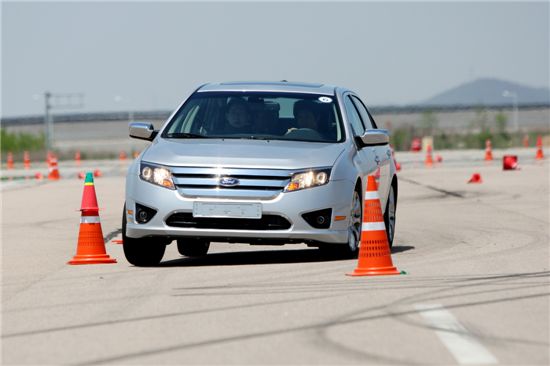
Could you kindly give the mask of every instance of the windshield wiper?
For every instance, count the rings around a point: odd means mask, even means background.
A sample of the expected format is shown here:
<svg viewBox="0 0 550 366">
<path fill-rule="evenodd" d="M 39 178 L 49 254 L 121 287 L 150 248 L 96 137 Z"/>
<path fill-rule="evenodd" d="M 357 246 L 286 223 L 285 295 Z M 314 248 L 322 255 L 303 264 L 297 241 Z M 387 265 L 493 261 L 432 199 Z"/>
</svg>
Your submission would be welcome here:
<svg viewBox="0 0 550 366">
<path fill-rule="evenodd" d="M 180 132 L 178 133 L 170 133 L 166 134 L 166 138 L 207 138 L 207 136 L 196 134 L 188 133 L 184 133 Z"/>
</svg>

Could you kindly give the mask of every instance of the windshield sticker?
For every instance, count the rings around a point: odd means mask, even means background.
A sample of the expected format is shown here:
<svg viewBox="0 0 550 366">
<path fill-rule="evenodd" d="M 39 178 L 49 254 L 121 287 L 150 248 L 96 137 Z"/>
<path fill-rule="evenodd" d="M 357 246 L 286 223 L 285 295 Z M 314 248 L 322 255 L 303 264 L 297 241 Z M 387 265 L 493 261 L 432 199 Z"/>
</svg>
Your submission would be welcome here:
<svg viewBox="0 0 550 366">
<path fill-rule="evenodd" d="M 318 100 L 323 103 L 328 103 L 332 102 L 332 98 L 324 96 L 320 97 L 319 96 Z"/>
</svg>

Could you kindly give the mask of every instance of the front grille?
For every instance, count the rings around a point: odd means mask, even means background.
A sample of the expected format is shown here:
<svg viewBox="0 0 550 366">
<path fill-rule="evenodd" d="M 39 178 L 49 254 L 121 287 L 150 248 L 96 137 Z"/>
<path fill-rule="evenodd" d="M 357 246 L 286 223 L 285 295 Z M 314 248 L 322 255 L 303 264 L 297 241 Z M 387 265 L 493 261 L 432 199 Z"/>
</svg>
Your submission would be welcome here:
<svg viewBox="0 0 550 366">
<path fill-rule="evenodd" d="M 288 229 L 292 226 L 289 221 L 283 217 L 276 215 L 264 215 L 259 219 L 229 218 L 215 218 L 193 217 L 192 213 L 174 213 L 166 219 L 166 225 L 174 227 L 208 229 L 243 230 L 284 230 Z"/>
<path fill-rule="evenodd" d="M 281 193 L 289 182 L 294 171 L 275 169 L 254 169 L 230 168 L 186 167 L 171 167 L 174 182 L 180 194 L 185 197 L 192 198 L 204 197 L 211 198 L 223 198 L 254 199 L 265 200 L 272 199 Z M 232 178 L 239 181 L 234 186 L 225 186 L 219 183 L 222 178 Z"/>
</svg>

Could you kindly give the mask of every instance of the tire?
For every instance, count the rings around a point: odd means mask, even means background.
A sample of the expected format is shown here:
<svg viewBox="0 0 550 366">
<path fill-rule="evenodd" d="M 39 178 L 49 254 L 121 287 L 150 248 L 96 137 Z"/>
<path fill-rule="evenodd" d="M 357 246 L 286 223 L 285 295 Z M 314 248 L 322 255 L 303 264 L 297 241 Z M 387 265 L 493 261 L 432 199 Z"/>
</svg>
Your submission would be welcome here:
<svg viewBox="0 0 550 366">
<path fill-rule="evenodd" d="M 393 245 L 393 241 L 395 233 L 396 215 L 397 197 L 397 193 L 396 188 L 392 182 L 389 193 L 384 214 L 384 221 L 389 245 L 390 249 Z"/>
<path fill-rule="evenodd" d="M 319 246 L 319 249 L 325 252 L 332 253 L 339 257 L 352 258 L 357 258 L 359 251 L 361 234 L 363 207 L 363 203 L 359 189 L 357 187 L 354 191 L 351 205 L 350 218 L 350 224 L 348 230 L 349 234 L 347 244 L 341 244 Z"/>
<path fill-rule="evenodd" d="M 128 262 L 134 266 L 143 267 L 149 267 L 158 265 L 162 259 L 167 245 L 158 238 L 131 238 L 126 236 L 126 209 L 124 205 L 122 224 L 123 250 Z"/>
<path fill-rule="evenodd" d="M 198 239 L 191 238 L 187 239 L 177 239 L 177 245 L 178 251 L 181 255 L 191 257 L 196 257 L 205 256 L 209 250 L 210 242 L 204 240 Z"/>
</svg>

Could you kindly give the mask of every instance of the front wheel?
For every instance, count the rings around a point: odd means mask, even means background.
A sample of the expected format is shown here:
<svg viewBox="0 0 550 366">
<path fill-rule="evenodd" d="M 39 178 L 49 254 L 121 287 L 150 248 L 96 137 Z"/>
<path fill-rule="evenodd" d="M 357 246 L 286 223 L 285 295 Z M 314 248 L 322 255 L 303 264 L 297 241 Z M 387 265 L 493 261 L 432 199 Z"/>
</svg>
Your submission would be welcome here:
<svg viewBox="0 0 550 366">
<path fill-rule="evenodd" d="M 165 243 L 156 238 L 131 238 L 126 236 L 126 225 L 127 227 L 126 210 L 124 206 L 122 222 L 123 251 L 128 262 L 134 266 L 145 267 L 155 266 L 159 264 L 165 252 L 166 247 Z"/>
<path fill-rule="evenodd" d="M 351 213 L 350 214 L 350 225 L 348 229 L 349 233 L 348 243 L 347 248 L 347 253 L 349 257 L 356 258 L 359 251 L 361 237 L 362 225 L 362 220 L 363 202 L 360 193 L 355 189 L 353 196 Z"/>
</svg>

